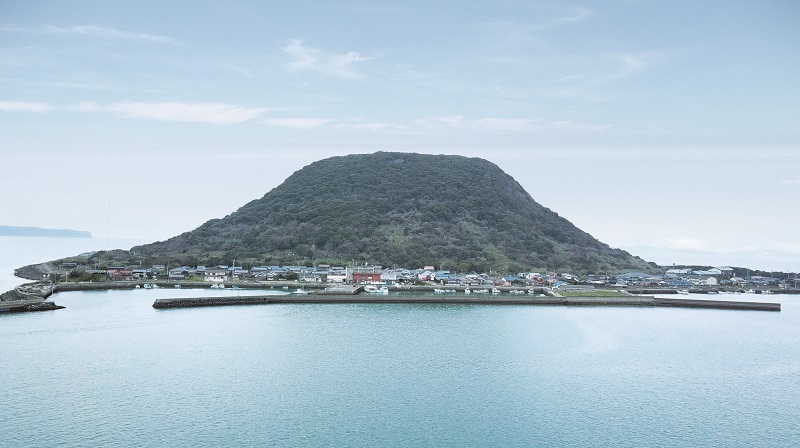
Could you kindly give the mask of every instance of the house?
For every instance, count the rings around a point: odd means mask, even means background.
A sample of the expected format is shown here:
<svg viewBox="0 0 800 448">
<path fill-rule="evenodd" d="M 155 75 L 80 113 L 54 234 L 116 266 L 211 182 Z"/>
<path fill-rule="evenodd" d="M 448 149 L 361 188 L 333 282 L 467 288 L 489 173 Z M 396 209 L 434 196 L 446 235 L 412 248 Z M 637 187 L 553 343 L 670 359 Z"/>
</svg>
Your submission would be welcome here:
<svg viewBox="0 0 800 448">
<path fill-rule="evenodd" d="M 366 267 L 355 267 L 347 269 L 347 275 L 348 281 L 354 284 L 377 284 L 381 283 L 382 268 L 375 266 L 370 267 L 364 266 Z"/>
<path fill-rule="evenodd" d="M 206 268 L 205 272 L 204 281 L 217 282 L 223 282 L 228 280 L 227 272 L 228 272 L 226 268 L 217 267 L 215 268 Z"/>
<path fill-rule="evenodd" d="M 134 279 L 145 279 L 149 278 L 150 272 L 148 269 L 142 268 L 135 268 L 133 269 L 132 270 L 132 274 Z"/>
<path fill-rule="evenodd" d="M 381 279 L 382 273 L 378 272 L 351 272 L 351 283 L 356 284 L 377 284 L 381 283 Z"/>
<path fill-rule="evenodd" d="M 665 286 L 673 288 L 691 288 L 693 285 L 693 283 L 687 280 L 671 278 L 665 280 Z"/>
<path fill-rule="evenodd" d="M 322 277 L 318 276 L 313 272 L 301 272 L 300 274 L 299 272 L 298 280 L 302 282 L 322 282 Z"/>
<path fill-rule="evenodd" d="M 107 277 L 107 272 L 106 270 L 96 269 L 88 269 L 84 272 L 90 276 L 92 281 L 102 281 L 103 277 Z"/>
<path fill-rule="evenodd" d="M 451 274 L 445 284 L 449 286 L 465 286 L 469 284 L 466 280 L 465 276 L 456 274 Z"/>
<path fill-rule="evenodd" d="M 651 275 L 641 272 L 628 272 L 630 273 L 621 274 L 617 276 L 617 281 L 622 281 L 627 283 L 631 282 L 640 281 L 649 277 Z"/>
<path fill-rule="evenodd" d="M 717 286 L 718 282 L 717 278 L 713 277 L 710 276 L 705 279 L 700 280 L 699 284 L 701 285 L 710 286 Z"/>
<path fill-rule="evenodd" d="M 381 282 L 390 285 L 396 284 L 398 281 L 398 274 L 395 272 L 385 272 L 381 274 Z"/>
<path fill-rule="evenodd" d="M 133 270 L 126 267 L 120 266 L 111 266 L 106 269 L 107 278 L 111 281 L 129 281 L 133 280 Z"/>
<path fill-rule="evenodd" d="M 347 281 L 347 272 L 344 270 L 338 270 L 332 269 L 326 276 L 326 281 L 330 283 L 343 283 Z"/>
<path fill-rule="evenodd" d="M 436 279 L 436 273 L 431 270 L 427 270 L 427 269 L 417 274 L 418 279 L 424 281 L 435 281 Z"/>
<path fill-rule="evenodd" d="M 744 285 L 746 282 L 747 281 L 743 278 L 739 277 L 734 277 L 730 278 L 730 280 L 731 283 L 737 285 Z"/>
<path fill-rule="evenodd" d="M 696 275 L 703 276 L 717 276 L 722 275 L 722 271 L 716 268 L 714 268 L 704 271 L 700 270 L 694 271 L 692 272 Z"/>
</svg>

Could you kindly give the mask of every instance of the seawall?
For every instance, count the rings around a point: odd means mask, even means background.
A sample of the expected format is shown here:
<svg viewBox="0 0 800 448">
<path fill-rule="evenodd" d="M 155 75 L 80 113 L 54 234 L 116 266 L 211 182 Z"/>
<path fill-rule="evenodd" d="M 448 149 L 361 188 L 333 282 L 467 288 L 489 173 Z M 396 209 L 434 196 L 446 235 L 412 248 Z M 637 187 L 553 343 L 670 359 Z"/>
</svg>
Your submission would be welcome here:
<svg viewBox="0 0 800 448">
<path fill-rule="evenodd" d="M 537 297 L 465 296 L 399 295 L 310 295 L 291 295 L 239 297 L 208 297 L 157 299 L 152 306 L 157 309 L 238 305 L 273 304 L 424 304 L 464 304 L 487 305 L 533 305 L 586 306 L 663 307 L 694 308 L 763 311 L 781 311 L 781 303 L 748 302 L 709 300 L 656 298 L 636 296 L 614 297 Z"/>
</svg>

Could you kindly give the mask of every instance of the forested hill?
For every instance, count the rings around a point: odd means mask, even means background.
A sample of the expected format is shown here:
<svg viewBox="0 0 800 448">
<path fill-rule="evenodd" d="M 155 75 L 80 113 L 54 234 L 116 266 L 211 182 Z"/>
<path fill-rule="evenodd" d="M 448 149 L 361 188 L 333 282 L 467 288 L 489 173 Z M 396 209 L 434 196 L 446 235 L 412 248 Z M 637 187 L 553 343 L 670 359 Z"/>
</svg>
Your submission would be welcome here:
<svg viewBox="0 0 800 448">
<path fill-rule="evenodd" d="M 150 261 L 211 264 L 229 262 L 234 258 L 244 263 L 264 264 L 305 262 L 368 263 L 415 268 L 425 265 L 461 272 L 477 271 L 570 270 L 578 272 L 613 272 L 625 270 L 652 270 L 655 266 L 618 249 L 612 249 L 550 210 L 540 205 L 512 178 L 495 165 L 485 160 L 460 156 L 378 152 L 373 154 L 333 157 L 313 163 L 296 172 L 262 198 L 252 201 L 225 218 L 211 220 L 196 229 L 165 241 L 132 248 L 137 255 Z"/>
</svg>

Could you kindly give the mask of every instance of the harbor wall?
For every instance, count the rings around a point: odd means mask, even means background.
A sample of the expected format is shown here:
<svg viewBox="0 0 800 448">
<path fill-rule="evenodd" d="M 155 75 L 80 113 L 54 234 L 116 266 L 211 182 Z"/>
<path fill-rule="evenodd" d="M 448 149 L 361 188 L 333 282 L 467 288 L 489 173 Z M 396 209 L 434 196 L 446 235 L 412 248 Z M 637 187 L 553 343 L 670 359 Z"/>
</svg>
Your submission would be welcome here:
<svg viewBox="0 0 800 448">
<path fill-rule="evenodd" d="M 267 304 L 443 304 L 508 305 L 609 306 L 623 306 L 697 308 L 735 310 L 768 311 L 780 311 L 781 303 L 747 302 L 710 300 L 657 298 L 644 296 L 604 297 L 538 297 L 460 296 L 400 295 L 395 296 L 377 295 L 290 295 L 281 296 L 221 297 L 187 298 L 157 299 L 153 304 L 154 308 L 161 309 L 214 306 Z"/>
</svg>

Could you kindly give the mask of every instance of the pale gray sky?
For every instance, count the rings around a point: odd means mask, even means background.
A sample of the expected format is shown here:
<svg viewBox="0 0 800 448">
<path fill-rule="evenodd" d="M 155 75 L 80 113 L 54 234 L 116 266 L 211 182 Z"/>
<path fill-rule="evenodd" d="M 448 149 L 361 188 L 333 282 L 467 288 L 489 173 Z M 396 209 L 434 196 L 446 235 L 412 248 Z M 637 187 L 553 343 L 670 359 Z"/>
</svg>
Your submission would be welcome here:
<svg viewBox="0 0 800 448">
<path fill-rule="evenodd" d="M 270 190 L 303 166 L 328 156 L 384 150 L 475 156 L 491 160 L 517 179 L 536 200 L 603 241 L 655 262 L 746 265 L 771 270 L 800 270 L 800 119 L 800 3 L 793 1 L 597 1 L 567 4 L 554 1 L 475 2 L 452 0 L 416 2 L 223 2 L 0 2 L 0 188 L 0 224 L 89 230 L 97 237 L 164 239 L 231 212 Z"/>
</svg>

